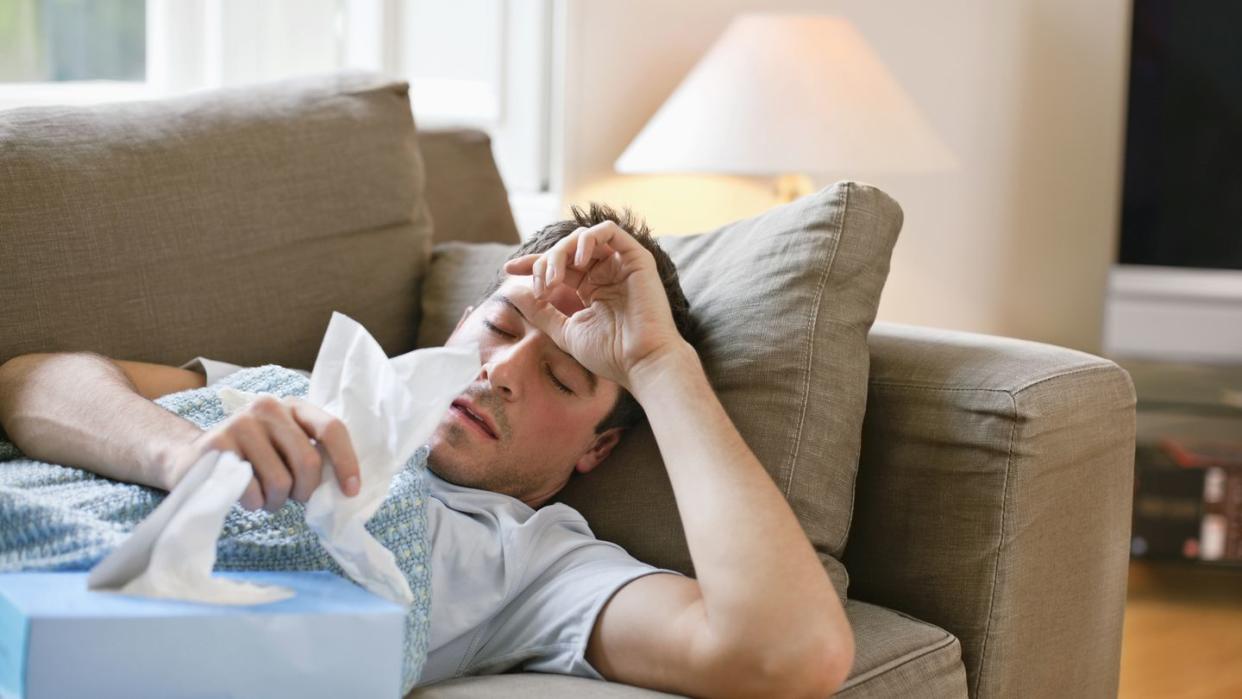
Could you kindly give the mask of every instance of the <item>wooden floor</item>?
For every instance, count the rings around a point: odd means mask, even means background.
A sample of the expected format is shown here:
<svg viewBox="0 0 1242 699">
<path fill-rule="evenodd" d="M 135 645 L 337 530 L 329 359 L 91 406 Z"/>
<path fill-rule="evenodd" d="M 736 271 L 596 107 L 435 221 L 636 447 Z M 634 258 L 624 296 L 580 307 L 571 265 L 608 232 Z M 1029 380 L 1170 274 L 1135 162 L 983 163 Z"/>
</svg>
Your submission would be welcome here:
<svg viewBox="0 0 1242 699">
<path fill-rule="evenodd" d="M 1119 696 L 1123 699 L 1173 699 L 1242 698 L 1242 569 L 1206 569 L 1190 565 L 1135 562 L 1131 564 L 1122 651 L 1121 675 Z"/>
</svg>

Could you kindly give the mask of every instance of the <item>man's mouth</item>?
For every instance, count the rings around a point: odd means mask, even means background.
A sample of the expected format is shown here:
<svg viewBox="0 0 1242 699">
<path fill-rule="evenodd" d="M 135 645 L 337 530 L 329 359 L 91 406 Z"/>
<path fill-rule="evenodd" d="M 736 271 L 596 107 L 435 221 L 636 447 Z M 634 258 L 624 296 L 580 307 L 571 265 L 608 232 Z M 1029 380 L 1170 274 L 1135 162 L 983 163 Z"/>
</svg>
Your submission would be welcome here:
<svg viewBox="0 0 1242 699">
<path fill-rule="evenodd" d="M 470 422 L 476 425 L 489 437 L 494 440 L 498 440 L 497 433 L 489 418 L 468 401 L 459 398 L 451 404 L 450 410 L 455 411 L 460 415 Z"/>
</svg>

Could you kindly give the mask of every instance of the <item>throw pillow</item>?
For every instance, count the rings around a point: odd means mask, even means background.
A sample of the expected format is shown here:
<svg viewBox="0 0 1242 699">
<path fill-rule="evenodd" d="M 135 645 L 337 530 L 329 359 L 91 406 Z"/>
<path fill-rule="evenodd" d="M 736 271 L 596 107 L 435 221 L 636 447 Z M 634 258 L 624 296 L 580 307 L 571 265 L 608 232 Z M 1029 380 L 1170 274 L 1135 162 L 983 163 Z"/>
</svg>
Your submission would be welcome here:
<svg viewBox="0 0 1242 699">
<path fill-rule="evenodd" d="M 441 346 L 452 333 L 467 306 L 477 306 L 482 294 L 498 276 L 501 267 L 518 246 L 499 243 L 477 243 L 450 241 L 436 244 L 432 250 L 431 259 L 422 289 L 422 317 L 418 337 L 418 348 Z"/>
</svg>

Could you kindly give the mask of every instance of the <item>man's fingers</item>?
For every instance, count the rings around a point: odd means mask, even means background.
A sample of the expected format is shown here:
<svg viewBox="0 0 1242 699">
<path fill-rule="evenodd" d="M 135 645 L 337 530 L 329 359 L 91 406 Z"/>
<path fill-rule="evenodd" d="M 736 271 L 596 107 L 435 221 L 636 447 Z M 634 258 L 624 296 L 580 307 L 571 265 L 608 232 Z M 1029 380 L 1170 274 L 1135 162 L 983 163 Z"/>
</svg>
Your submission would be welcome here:
<svg viewBox="0 0 1242 699">
<path fill-rule="evenodd" d="M 598 243 L 606 244 L 616 251 L 625 254 L 636 251 L 647 252 L 645 248 L 629 233 L 613 221 L 604 221 L 588 229 L 591 235 L 597 238 Z"/>
<path fill-rule="evenodd" d="M 564 284 L 577 290 L 580 298 L 587 302 L 597 288 L 614 280 L 604 272 L 616 272 L 618 265 L 613 263 L 620 248 L 632 248 L 645 251 L 630 235 L 610 220 L 588 228 L 579 228 L 563 238 L 542 254 L 529 254 L 507 261 L 503 268 L 507 274 L 531 276 L 535 298 L 542 299 L 558 284 Z M 597 273 L 593 276 L 588 275 L 593 269 Z"/>
<path fill-rule="evenodd" d="M 597 226 L 590 228 L 580 228 L 556 243 L 544 256 L 548 269 L 547 278 L 544 285 L 544 292 L 561 283 L 577 290 L 587 277 L 588 271 L 594 268 L 599 261 L 608 259 L 614 255 L 615 251 L 608 243 L 600 241 L 606 230 Z M 537 269 L 538 261 L 532 266 Z M 595 279 L 597 285 L 601 282 Z"/>
<path fill-rule="evenodd" d="M 256 419 L 246 427 L 240 425 L 235 434 L 246 460 L 250 462 L 262 489 L 263 508 L 271 512 L 279 510 L 287 500 L 293 485 L 293 478 L 284 462 L 273 447 L 263 426 Z"/>
<path fill-rule="evenodd" d="M 261 488 L 257 479 L 253 477 L 252 478 L 244 491 L 239 503 L 246 509 L 252 511 L 260 509 L 263 505 L 263 498 Z"/>
<path fill-rule="evenodd" d="M 527 275 L 531 273 L 531 269 L 534 263 L 541 255 L 537 253 L 522 256 L 508 261 L 504 264 L 503 268 L 506 273 L 516 275 Z"/>
<path fill-rule="evenodd" d="M 545 285 L 545 279 L 547 262 L 545 257 L 541 255 L 534 262 L 531 269 L 532 285 L 536 297 L 542 296 Z"/>
<path fill-rule="evenodd" d="M 306 432 L 311 435 L 327 453 L 342 491 L 348 496 L 355 496 L 360 488 L 360 474 L 357 456 L 344 424 L 336 417 L 305 401 L 299 400 L 293 403 L 293 416 Z"/>
<path fill-rule="evenodd" d="M 566 273 L 569 269 L 571 256 L 575 254 L 580 237 L 587 229 L 579 228 L 556 243 L 543 255 L 547 265 L 546 288 L 552 288 L 565 279 Z"/>
<path fill-rule="evenodd" d="M 600 241 L 601 230 L 598 226 L 590 228 L 579 228 L 553 245 L 545 254 L 550 269 L 548 286 L 552 287 L 559 283 L 568 283 L 570 274 L 574 270 L 581 271 L 588 267 L 593 259 L 606 256 L 612 252 L 605 242 Z"/>
<path fill-rule="evenodd" d="M 319 453 L 295 422 L 289 429 L 275 430 L 273 435 L 277 447 L 293 475 L 293 485 L 290 496 L 296 501 L 305 503 L 319 484 L 322 476 L 322 459 Z"/>
<path fill-rule="evenodd" d="M 579 269 L 584 269 L 592 262 L 591 254 L 596 246 L 596 238 L 590 235 L 586 235 L 581 237 L 574 254 L 574 266 Z"/>
<path fill-rule="evenodd" d="M 565 325 L 569 318 L 551 303 L 547 302 L 539 302 L 531 321 L 544 332 L 559 347 L 566 352 L 570 351 L 565 342 Z"/>
<path fill-rule="evenodd" d="M 268 401 L 261 399 L 255 403 L 256 415 L 264 422 L 269 441 L 273 443 L 293 479 L 290 496 L 300 502 L 306 502 L 321 480 L 322 458 L 305 432 L 292 416 L 292 403 L 275 399 Z"/>
<path fill-rule="evenodd" d="M 575 266 L 579 269 L 585 269 L 592 266 L 594 262 L 608 258 L 615 252 L 614 248 L 602 240 L 604 230 L 597 226 L 590 229 L 584 229 L 579 239 L 575 256 Z"/>
<path fill-rule="evenodd" d="M 524 289 L 515 290 L 514 298 L 528 320 L 551 339 L 557 346 L 568 352 L 565 342 L 565 325 L 570 319 L 550 302 L 539 298 L 531 292 Z"/>
<path fill-rule="evenodd" d="M 505 272 L 512 275 L 530 275 L 537 297 L 558 284 L 565 284 L 575 288 L 585 276 L 585 272 L 597 262 L 611 257 L 616 251 L 606 240 L 612 240 L 615 233 L 601 224 L 590 228 L 580 228 L 559 241 L 546 252 L 526 255 L 507 261 L 502 267 Z"/>
<path fill-rule="evenodd" d="M 620 254 L 611 250 L 607 257 L 593 259 L 589 267 L 582 272 L 583 278 L 576 286 L 579 298 L 586 307 L 590 307 L 595 300 L 596 291 L 600 288 L 614 285 L 623 275 L 623 264 L 620 258 Z"/>
</svg>

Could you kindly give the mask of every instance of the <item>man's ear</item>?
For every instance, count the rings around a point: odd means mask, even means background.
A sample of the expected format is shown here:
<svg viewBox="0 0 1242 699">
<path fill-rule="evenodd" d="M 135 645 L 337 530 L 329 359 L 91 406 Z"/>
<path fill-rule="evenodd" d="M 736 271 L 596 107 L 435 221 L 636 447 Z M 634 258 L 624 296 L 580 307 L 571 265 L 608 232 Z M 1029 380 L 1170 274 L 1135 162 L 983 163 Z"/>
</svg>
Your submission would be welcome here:
<svg viewBox="0 0 1242 699">
<path fill-rule="evenodd" d="M 474 306 L 467 306 L 463 312 L 463 313 L 456 325 L 454 329 L 454 333 L 459 330 L 474 309 Z"/>
<path fill-rule="evenodd" d="M 592 444 L 580 457 L 575 466 L 575 470 L 581 473 L 586 473 L 592 470 L 608 457 L 624 432 L 623 428 L 615 427 L 606 430 L 596 436 Z"/>
</svg>

